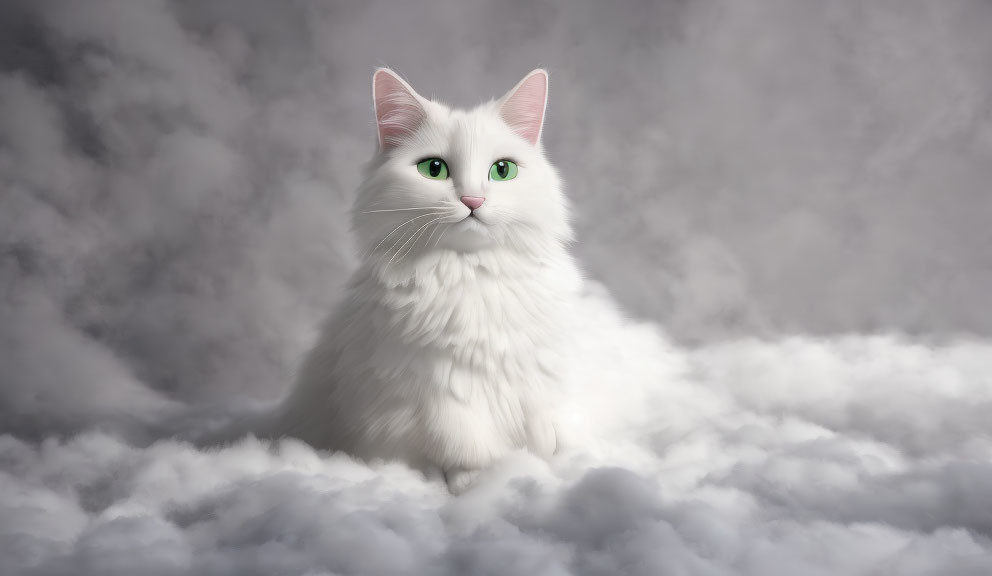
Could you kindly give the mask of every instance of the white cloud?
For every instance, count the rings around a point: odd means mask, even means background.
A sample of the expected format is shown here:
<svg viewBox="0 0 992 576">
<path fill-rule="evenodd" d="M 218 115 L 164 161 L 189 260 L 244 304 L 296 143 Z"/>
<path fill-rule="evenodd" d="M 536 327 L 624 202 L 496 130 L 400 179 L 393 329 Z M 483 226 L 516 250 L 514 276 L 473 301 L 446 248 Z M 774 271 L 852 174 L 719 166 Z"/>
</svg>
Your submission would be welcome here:
<svg viewBox="0 0 992 576">
<path fill-rule="evenodd" d="M 270 445 L 249 439 L 222 449 L 204 451 L 176 441 L 160 441 L 143 449 L 95 432 L 32 446 L 7 435 L 0 443 L 0 541 L 7 574 L 75 574 L 435 574 L 982 574 L 992 570 L 992 439 L 983 420 L 968 420 L 978 398 L 991 393 L 992 343 L 967 342 L 932 348 L 891 338 L 791 339 L 780 341 L 726 343 L 687 351 L 669 347 L 649 326 L 639 326 L 622 336 L 654 348 L 660 366 L 682 365 L 678 372 L 639 369 L 641 379 L 600 383 L 573 406 L 597 427 L 595 445 L 574 446 L 548 464 L 521 452 L 482 475 L 477 487 L 458 499 L 450 497 L 440 481 L 426 479 L 398 464 L 364 465 L 341 455 L 320 454 L 292 440 Z"/>
</svg>

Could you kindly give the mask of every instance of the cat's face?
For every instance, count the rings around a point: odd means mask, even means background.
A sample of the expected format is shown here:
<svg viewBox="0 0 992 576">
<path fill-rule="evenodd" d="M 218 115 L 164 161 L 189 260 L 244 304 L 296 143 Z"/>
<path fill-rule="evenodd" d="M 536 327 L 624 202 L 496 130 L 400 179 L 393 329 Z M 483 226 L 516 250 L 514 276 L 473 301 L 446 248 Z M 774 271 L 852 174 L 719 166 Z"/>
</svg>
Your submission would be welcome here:
<svg viewBox="0 0 992 576">
<path fill-rule="evenodd" d="M 532 72 L 504 97 L 467 111 L 453 109 L 421 97 L 391 70 L 379 69 L 374 76 L 374 98 L 380 147 L 357 199 L 353 213 L 354 228 L 366 258 L 375 265 L 388 266 L 411 261 L 438 249 L 465 252 L 505 249 L 537 254 L 570 239 L 567 208 L 556 172 L 546 158 L 540 144 L 547 92 L 547 75 L 542 69 Z"/>
</svg>

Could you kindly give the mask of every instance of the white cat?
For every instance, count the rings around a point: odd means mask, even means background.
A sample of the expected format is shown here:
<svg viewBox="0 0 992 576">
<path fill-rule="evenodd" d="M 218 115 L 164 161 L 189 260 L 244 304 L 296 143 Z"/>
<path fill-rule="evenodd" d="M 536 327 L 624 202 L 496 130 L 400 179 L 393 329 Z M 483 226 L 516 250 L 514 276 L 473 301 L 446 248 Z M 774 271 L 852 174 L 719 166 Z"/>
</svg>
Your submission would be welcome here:
<svg viewBox="0 0 992 576">
<path fill-rule="evenodd" d="M 442 470 L 451 492 L 461 492 L 481 470 L 510 451 L 523 447 L 546 458 L 555 452 L 558 442 L 553 410 L 572 336 L 570 327 L 581 282 L 580 273 L 565 247 L 571 238 L 567 206 L 557 174 L 545 156 L 541 142 L 549 79 L 544 69 L 531 72 L 504 97 L 464 112 L 423 98 L 391 70 L 379 69 L 372 80 L 379 146 L 353 207 L 352 220 L 365 259 L 349 283 L 346 298 L 325 324 L 320 339 L 303 364 L 295 388 L 282 406 L 273 433 L 295 436 L 319 448 L 342 450 L 364 459 L 400 459 L 425 471 Z"/>
</svg>

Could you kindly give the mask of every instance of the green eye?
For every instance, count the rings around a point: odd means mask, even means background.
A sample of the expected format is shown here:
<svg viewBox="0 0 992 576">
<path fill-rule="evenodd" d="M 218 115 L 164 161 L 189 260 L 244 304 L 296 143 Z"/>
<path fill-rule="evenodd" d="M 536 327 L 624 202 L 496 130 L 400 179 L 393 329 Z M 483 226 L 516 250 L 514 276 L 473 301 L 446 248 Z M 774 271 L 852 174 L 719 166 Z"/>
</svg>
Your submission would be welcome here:
<svg viewBox="0 0 992 576">
<path fill-rule="evenodd" d="M 517 175 L 518 169 L 517 164 L 512 161 L 504 159 L 496 162 L 491 166 L 489 176 L 490 180 L 497 181 L 513 180 Z"/>
<path fill-rule="evenodd" d="M 437 158 L 431 158 L 418 162 L 417 167 L 420 174 L 429 179 L 442 180 L 446 179 L 448 176 L 448 168 L 444 160 Z"/>
</svg>

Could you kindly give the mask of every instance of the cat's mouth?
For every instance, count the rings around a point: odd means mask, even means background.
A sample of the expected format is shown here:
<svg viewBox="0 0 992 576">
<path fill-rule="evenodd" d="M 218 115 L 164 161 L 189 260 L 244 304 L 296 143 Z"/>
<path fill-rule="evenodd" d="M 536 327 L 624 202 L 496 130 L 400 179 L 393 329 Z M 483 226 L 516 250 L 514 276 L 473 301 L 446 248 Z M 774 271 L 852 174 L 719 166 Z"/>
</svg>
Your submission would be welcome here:
<svg viewBox="0 0 992 576">
<path fill-rule="evenodd" d="M 460 251 L 471 251 L 488 247 L 493 243 L 493 230 L 485 220 L 477 214 L 469 214 L 451 224 L 450 229 L 444 239 L 445 245 L 450 248 L 455 248 Z"/>
<path fill-rule="evenodd" d="M 488 235 L 489 231 L 486 221 L 473 211 L 473 212 L 457 222 L 456 226 L 461 229 L 474 235 L 477 234 L 481 234 Z"/>
</svg>

